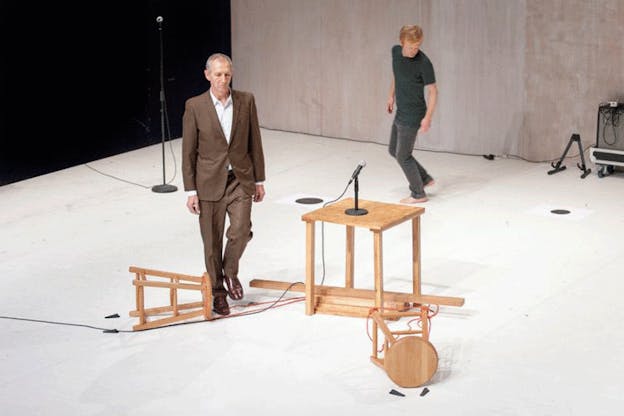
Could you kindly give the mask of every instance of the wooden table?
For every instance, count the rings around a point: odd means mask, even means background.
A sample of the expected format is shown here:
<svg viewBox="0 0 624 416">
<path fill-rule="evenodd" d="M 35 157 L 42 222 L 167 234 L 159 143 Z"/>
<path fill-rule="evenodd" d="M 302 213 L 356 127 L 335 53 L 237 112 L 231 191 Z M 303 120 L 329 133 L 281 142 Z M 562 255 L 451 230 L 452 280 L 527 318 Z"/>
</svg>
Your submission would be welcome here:
<svg viewBox="0 0 624 416">
<path fill-rule="evenodd" d="M 422 295 L 421 290 L 421 267 L 420 216 L 426 211 L 423 207 L 359 200 L 358 207 L 368 210 L 368 214 L 359 216 L 345 214 L 345 210 L 354 206 L 354 198 L 348 198 L 322 208 L 304 214 L 301 219 L 306 222 L 306 270 L 305 289 L 299 285 L 291 288 L 295 291 L 305 291 L 306 303 L 306 314 L 311 315 L 318 312 L 346 316 L 369 316 L 372 306 L 383 312 L 384 307 L 402 305 L 408 308 L 414 305 L 427 304 L 462 306 L 464 302 L 463 298 Z M 410 293 L 386 292 L 383 287 L 383 231 L 411 220 L 412 234 L 412 289 Z M 315 284 L 315 224 L 318 221 L 337 224 L 346 226 L 346 247 L 345 280 L 344 287 L 335 287 Z M 356 227 L 369 229 L 373 234 L 374 278 L 374 290 L 358 289 L 354 287 L 354 236 Z M 283 290 L 289 287 L 289 283 L 255 279 L 249 284 L 253 287 L 279 289 Z"/>
</svg>

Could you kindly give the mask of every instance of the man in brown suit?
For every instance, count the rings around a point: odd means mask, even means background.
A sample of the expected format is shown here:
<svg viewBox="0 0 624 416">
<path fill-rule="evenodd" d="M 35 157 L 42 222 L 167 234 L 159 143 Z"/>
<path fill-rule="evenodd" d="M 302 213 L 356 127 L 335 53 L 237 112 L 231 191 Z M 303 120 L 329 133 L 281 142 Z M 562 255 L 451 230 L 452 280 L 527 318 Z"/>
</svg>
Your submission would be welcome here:
<svg viewBox="0 0 624 416">
<path fill-rule="evenodd" d="M 214 54 L 208 58 L 204 75 L 210 83 L 210 89 L 202 94 L 191 98 L 186 101 L 183 119 L 182 165 L 184 187 L 187 194 L 187 207 L 191 213 L 198 215 L 204 248 L 206 269 L 211 279 L 214 300 L 213 309 L 222 316 L 230 313 L 227 295 L 236 300 L 243 298 L 243 289 L 238 277 L 239 261 L 252 235 L 251 212 L 252 201 L 261 203 L 265 194 L 264 186 L 265 172 L 262 144 L 254 96 L 250 93 L 231 89 L 232 63 L 228 55 Z M 227 243 L 223 252 L 223 239 L 226 213 L 230 223 L 226 233 Z"/>
</svg>

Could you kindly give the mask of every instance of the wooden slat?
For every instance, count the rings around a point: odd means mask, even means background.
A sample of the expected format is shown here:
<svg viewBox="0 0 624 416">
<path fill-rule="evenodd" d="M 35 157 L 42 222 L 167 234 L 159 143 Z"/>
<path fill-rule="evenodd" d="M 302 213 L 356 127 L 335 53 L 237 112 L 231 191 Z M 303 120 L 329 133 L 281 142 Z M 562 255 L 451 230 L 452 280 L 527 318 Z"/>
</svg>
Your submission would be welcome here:
<svg viewBox="0 0 624 416">
<path fill-rule="evenodd" d="M 411 317 L 418 316 L 422 316 L 422 311 L 419 306 L 418 309 L 414 310 L 404 311 L 385 311 L 381 314 L 385 319 L 394 318 Z"/>
<path fill-rule="evenodd" d="M 182 283 L 160 282 L 154 281 L 133 280 L 133 284 L 137 286 L 157 287 L 166 288 L 172 288 L 188 290 L 196 290 L 201 291 L 201 285 L 190 284 Z"/>
<path fill-rule="evenodd" d="M 386 291 L 384 294 L 384 301 L 403 302 L 408 302 L 420 304 L 429 304 L 461 307 L 464 303 L 464 298 L 430 295 L 416 295 L 408 293 L 394 292 Z M 364 298 L 375 299 L 375 290 L 336 287 L 332 286 L 324 286 L 315 285 L 315 293 L 318 295 L 326 295 L 347 296 L 357 298 Z M 285 290 L 293 283 L 289 282 L 276 281 L 260 279 L 253 279 L 250 283 L 250 287 L 280 290 Z M 298 284 L 293 286 L 289 289 L 294 292 L 305 292 L 305 284 Z"/>
<path fill-rule="evenodd" d="M 420 334 L 424 331 L 420 330 L 394 330 L 391 332 L 395 335 L 405 335 Z"/>
<path fill-rule="evenodd" d="M 199 316 L 203 316 L 204 312 L 203 310 L 198 310 L 196 311 L 190 312 L 169 317 L 150 321 L 143 324 L 140 324 L 133 326 L 133 330 L 142 330 L 155 328 L 160 326 L 167 325 L 186 320 Z"/>
<path fill-rule="evenodd" d="M 371 309 L 375 307 L 375 302 L 373 299 L 361 298 L 333 295 L 317 295 L 317 304 L 349 305 Z M 401 303 L 389 301 L 384 301 L 384 308 L 391 310 L 403 311 L 411 309 L 410 303 Z"/>
<path fill-rule="evenodd" d="M 142 268 L 134 266 L 130 266 L 129 271 L 133 273 L 143 273 L 147 275 L 166 278 L 174 278 L 200 283 L 202 282 L 202 277 L 188 275 L 177 273 L 158 270 Z"/>
<path fill-rule="evenodd" d="M 367 317 L 369 314 L 369 308 L 352 306 L 348 305 L 343 305 L 323 304 L 321 303 L 316 306 L 316 313 L 327 314 L 350 317 Z"/>
<path fill-rule="evenodd" d="M 164 313 L 168 313 L 173 311 L 173 306 L 164 306 L 162 307 L 156 307 L 144 309 L 144 312 L 146 316 L 156 315 Z M 191 302 L 178 305 L 178 310 L 184 310 L 197 308 L 205 306 L 203 302 Z M 138 317 L 140 313 L 138 310 L 128 312 L 130 317 Z"/>
</svg>

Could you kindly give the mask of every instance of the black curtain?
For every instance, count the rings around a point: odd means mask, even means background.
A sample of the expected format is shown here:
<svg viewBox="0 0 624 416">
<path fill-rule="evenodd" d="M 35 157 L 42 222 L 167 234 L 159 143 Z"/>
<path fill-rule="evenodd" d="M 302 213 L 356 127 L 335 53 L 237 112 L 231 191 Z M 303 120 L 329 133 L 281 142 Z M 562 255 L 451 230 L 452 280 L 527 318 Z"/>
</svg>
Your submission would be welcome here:
<svg viewBox="0 0 624 416">
<path fill-rule="evenodd" d="M 211 53 L 222 52 L 231 55 L 230 0 L 182 1 L 41 2 L 37 4 L 14 0 L 0 0 L 0 92 L 3 103 L 0 113 L 0 185 L 18 181 L 161 142 L 160 83 L 160 33 L 156 17 L 162 16 L 163 53 L 167 124 L 164 134 L 167 139 L 180 137 L 184 100 L 209 88 L 203 74 L 204 61 Z"/>
</svg>

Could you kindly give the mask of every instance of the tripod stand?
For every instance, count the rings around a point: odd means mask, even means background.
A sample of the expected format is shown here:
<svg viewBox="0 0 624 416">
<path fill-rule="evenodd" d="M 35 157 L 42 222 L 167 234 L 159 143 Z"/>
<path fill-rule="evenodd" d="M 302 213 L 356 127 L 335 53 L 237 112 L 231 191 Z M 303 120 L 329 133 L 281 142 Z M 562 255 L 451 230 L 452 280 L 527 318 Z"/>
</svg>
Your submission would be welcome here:
<svg viewBox="0 0 624 416">
<path fill-rule="evenodd" d="M 581 179 L 585 178 L 591 171 L 591 169 L 587 169 L 585 163 L 584 155 L 580 140 L 580 134 L 573 134 L 572 135 L 559 161 L 555 164 L 551 162 L 551 165 L 554 169 L 548 171 L 549 175 L 559 172 L 566 169 L 566 166 L 561 166 L 562 162 L 566 156 L 573 142 L 575 142 L 578 144 L 579 152 L 581 160 L 581 164 L 577 164 L 577 167 L 583 171 Z"/>
<path fill-rule="evenodd" d="M 162 159 L 163 179 L 163 183 L 152 187 L 152 191 L 158 193 L 168 193 L 177 191 L 177 187 L 166 183 L 165 172 L 165 104 L 164 81 L 164 71 L 163 48 L 162 22 L 163 20 L 162 16 L 158 16 L 156 20 L 159 26 L 160 59 L 160 104 L 161 126 L 162 148 Z"/>
</svg>

